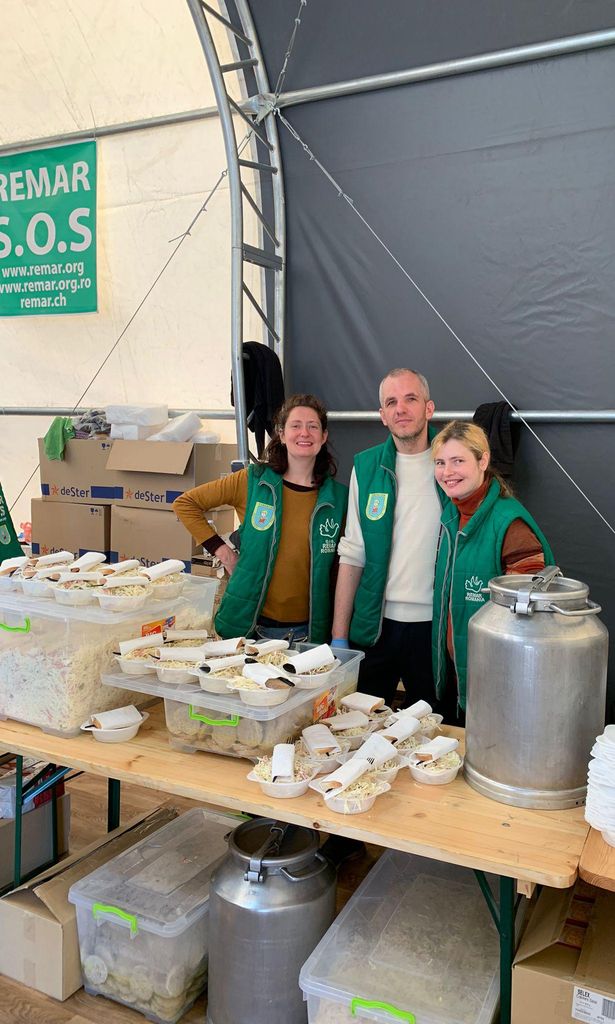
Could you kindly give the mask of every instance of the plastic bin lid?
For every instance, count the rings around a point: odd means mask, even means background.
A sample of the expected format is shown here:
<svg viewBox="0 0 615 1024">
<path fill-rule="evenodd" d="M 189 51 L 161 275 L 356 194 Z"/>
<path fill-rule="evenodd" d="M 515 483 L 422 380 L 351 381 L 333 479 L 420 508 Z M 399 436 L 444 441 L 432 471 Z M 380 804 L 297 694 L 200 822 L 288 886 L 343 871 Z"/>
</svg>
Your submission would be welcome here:
<svg viewBox="0 0 615 1024">
<path fill-rule="evenodd" d="M 331 675 L 326 685 L 315 689 L 295 689 L 284 703 L 271 707 L 255 707 L 245 704 L 236 693 L 220 694 L 212 694 L 203 690 L 198 682 L 175 685 L 162 683 L 151 673 L 140 676 L 127 675 L 122 673 L 103 673 L 101 679 L 104 684 L 129 691 L 145 693 L 155 697 L 176 701 L 205 711 L 209 710 L 259 721 L 274 721 L 306 704 L 318 701 L 344 679 L 343 671 L 346 663 L 356 661 L 356 672 L 363 653 L 357 652 L 347 659 L 345 663 Z"/>
<path fill-rule="evenodd" d="M 68 895 L 69 902 L 91 909 L 93 917 L 117 923 L 118 927 L 129 928 L 132 936 L 142 930 L 165 936 L 173 936 L 181 933 L 196 919 L 206 913 L 210 878 L 217 861 L 228 851 L 225 836 L 242 820 L 229 815 L 214 815 L 202 808 L 193 808 L 71 886 Z"/>
<path fill-rule="evenodd" d="M 412 1020 L 412 1013 L 421 1024 L 491 1024 L 499 993 L 499 939 L 485 900 L 470 870 L 388 850 L 379 860 L 302 968 L 299 981 L 303 994 L 344 1004 L 356 1017 L 385 1022 Z"/>
<path fill-rule="evenodd" d="M 98 604 L 79 606 L 60 605 L 53 597 L 33 599 L 17 592 L 0 593 L 0 615 L 5 611 L 20 613 L 25 616 L 34 617 L 39 616 L 68 621 L 75 621 L 107 625 L 126 622 L 142 622 L 148 618 L 161 618 L 190 606 L 199 595 L 199 590 L 208 591 L 215 590 L 219 581 L 205 577 L 196 577 L 186 574 L 185 584 L 181 595 L 169 601 L 151 600 L 136 611 L 115 612 L 101 609 Z"/>
</svg>

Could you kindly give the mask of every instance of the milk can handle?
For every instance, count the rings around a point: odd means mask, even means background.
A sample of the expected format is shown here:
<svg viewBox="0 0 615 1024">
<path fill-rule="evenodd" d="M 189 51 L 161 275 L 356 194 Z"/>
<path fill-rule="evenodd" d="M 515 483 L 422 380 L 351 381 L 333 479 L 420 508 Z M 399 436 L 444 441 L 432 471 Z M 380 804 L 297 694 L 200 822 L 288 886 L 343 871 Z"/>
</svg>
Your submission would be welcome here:
<svg viewBox="0 0 615 1024">
<path fill-rule="evenodd" d="M 314 855 L 318 863 L 316 866 L 309 870 L 298 873 L 294 873 L 287 868 L 281 868 L 279 872 L 292 882 L 298 882 L 310 879 L 320 874 L 329 862 L 318 850 Z"/>
<path fill-rule="evenodd" d="M 557 612 L 568 617 L 576 617 L 599 614 L 602 611 L 602 607 L 598 604 L 588 599 L 586 608 L 575 610 L 566 610 L 553 603 L 549 604 L 549 610 Z"/>
</svg>

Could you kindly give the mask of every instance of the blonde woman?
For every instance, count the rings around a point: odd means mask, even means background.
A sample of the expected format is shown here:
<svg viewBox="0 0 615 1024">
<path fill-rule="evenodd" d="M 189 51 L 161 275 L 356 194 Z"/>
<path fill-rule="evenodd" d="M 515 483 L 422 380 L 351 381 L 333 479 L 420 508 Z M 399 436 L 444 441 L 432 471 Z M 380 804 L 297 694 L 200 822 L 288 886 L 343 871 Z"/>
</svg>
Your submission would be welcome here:
<svg viewBox="0 0 615 1024">
<path fill-rule="evenodd" d="M 508 574 L 536 574 L 546 564 L 553 564 L 553 555 L 546 539 L 534 519 L 490 466 L 490 450 L 487 436 L 481 428 L 472 423 L 452 421 L 434 438 L 431 445 L 436 479 L 448 500 L 443 510 L 436 560 L 432 643 L 434 680 L 440 710 L 448 721 L 463 722 L 466 702 L 467 639 L 469 619 L 484 605 L 487 597 L 482 591 L 491 577 Z"/>
</svg>

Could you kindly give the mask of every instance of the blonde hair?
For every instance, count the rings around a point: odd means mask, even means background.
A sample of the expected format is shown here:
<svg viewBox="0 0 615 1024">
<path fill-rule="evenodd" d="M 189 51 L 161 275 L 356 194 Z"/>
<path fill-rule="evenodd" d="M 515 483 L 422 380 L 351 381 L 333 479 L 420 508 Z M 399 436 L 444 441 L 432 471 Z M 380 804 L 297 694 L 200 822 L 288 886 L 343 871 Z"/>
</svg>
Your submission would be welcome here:
<svg viewBox="0 0 615 1024">
<path fill-rule="evenodd" d="M 475 423 L 454 420 L 447 423 L 434 438 L 431 444 L 432 456 L 434 461 L 440 449 L 449 441 L 454 440 L 466 447 L 478 462 L 484 454 L 488 454 L 491 459 L 491 452 L 487 435 L 483 429 Z M 513 492 L 509 486 L 497 472 L 489 464 L 485 472 L 485 477 L 490 480 L 496 479 L 500 487 L 500 493 L 504 496 L 512 496 Z"/>
</svg>

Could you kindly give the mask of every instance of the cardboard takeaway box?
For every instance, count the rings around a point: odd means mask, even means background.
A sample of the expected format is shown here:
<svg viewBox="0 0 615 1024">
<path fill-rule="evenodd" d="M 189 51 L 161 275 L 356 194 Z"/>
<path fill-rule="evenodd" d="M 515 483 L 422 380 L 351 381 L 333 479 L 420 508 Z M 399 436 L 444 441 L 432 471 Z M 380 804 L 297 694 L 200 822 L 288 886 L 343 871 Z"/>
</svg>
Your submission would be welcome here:
<svg viewBox="0 0 615 1024">
<path fill-rule="evenodd" d="M 177 817 L 177 811 L 171 807 L 162 807 L 146 817 L 137 818 L 51 868 L 0 899 L 0 971 L 7 976 L 59 1000 L 65 1000 L 82 985 L 75 907 L 67 902 L 67 894 L 71 885 L 140 840 Z M 30 812 L 24 819 L 31 817 L 35 812 Z"/>
<path fill-rule="evenodd" d="M 39 439 L 39 457 L 42 499 L 46 501 L 125 505 L 129 507 L 170 510 L 173 502 L 181 493 L 202 483 L 208 482 L 231 472 L 231 463 L 237 456 L 236 444 L 199 444 L 171 442 L 131 441 L 100 439 L 71 439 L 66 446 L 63 460 L 47 460 L 43 439 Z"/>
<path fill-rule="evenodd" d="M 87 551 L 103 552 L 109 559 L 111 510 L 108 505 L 94 504 L 76 504 L 65 502 L 50 502 L 40 499 L 33 499 L 31 505 L 32 539 L 32 554 L 43 555 L 62 550 L 72 551 L 77 558 Z"/>
<path fill-rule="evenodd" d="M 21 872 L 22 878 L 52 861 L 53 856 L 52 825 L 52 806 L 50 801 L 40 804 L 22 815 L 22 853 Z M 5 887 L 13 882 L 13 859 L 15 828 L 15 818 L 1 818 L 0 823 L 0 887 Z M 70 825 L 70 795 L 64 794 L 58 798 L 56 824 L 59 855 L 63 855 L 68 848 Z M 4 972 L 4 958 L 0 951 L 0 972 Z"/>
<path fill-rule="evenodd" d="M 585 895 L 579 895 L 579 888 L 566 890 L 543 889 L 530 920 L 516 956 L 513 971 L 512 1024 L 573 1024 L 578 1021 L 594 1024 L 611 1024 L 615 1019 L 615 894 L 582 884 Z"/>
<path fill-rule="evenodd" d="M 187 571 L 191 572 L 191 561 L 197 550 L 190 534 L 172 511 L 160 511 L 114 506 L 111 510 L 111 521 L 110 562 L 136 557 L 145 567 L 167 558 L 176 558 L 185 561 Z M 220 535 L 230 533 L 234 527 L 234 510 L 229 508 L 211 511 L 208 518 L 214 528 Z"/>
</svg>

